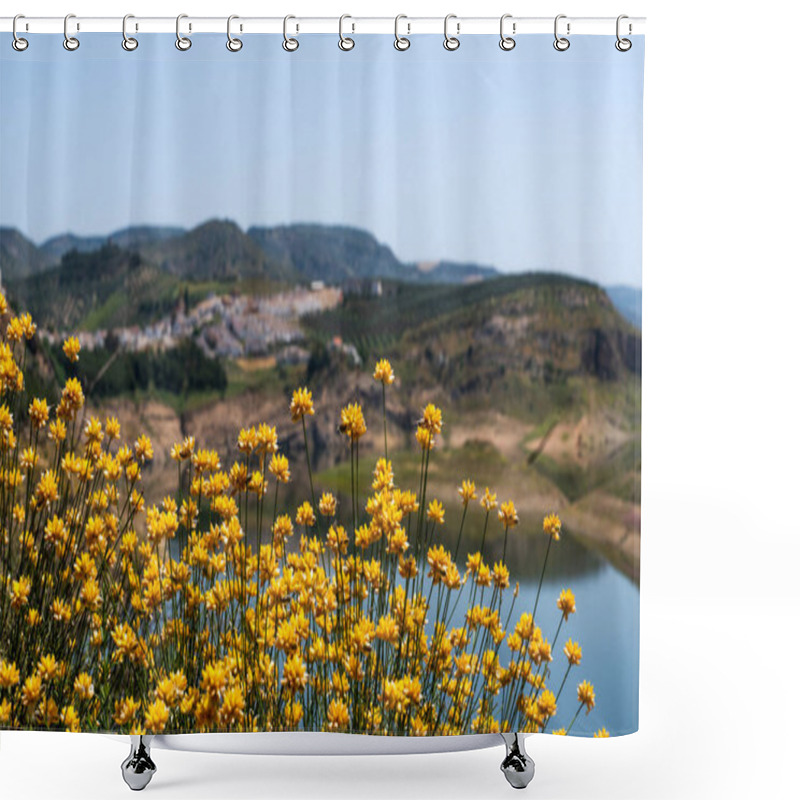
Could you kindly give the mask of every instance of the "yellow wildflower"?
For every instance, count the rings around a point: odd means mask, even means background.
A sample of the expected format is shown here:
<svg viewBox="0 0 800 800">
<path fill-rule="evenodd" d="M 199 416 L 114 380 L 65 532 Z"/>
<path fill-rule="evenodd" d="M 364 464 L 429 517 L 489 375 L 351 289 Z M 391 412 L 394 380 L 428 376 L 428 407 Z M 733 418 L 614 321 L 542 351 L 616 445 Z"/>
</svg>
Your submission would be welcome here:
<svg viewBox="0 0 800 800">
<path fill-rule="evenodd" d="M 47 470 L 42 475 L 35 489 L 34 494 L 35 502 L 38 507 L 42 507 L 55 502 L 58 498 L 58 489 L 57 480 L 55 474 L 52 470 Z"/>
<path fill-rule="evenodd" d="M 81 348 L 79 340 L 75 336 L 71 336 L 64 341 L 62 347 L 64 354 L 73 364 L 79 360 L 79 353 Z"/>
<path fill-rule="evenodd" d="M 245 703 L 243 692 L 239 686 L 235 685 L 226 690 L 219 713 L 221 723 L 229 727 L 240 722 L 243 718 Z"/>
<path fill-rule="evenodd" d="M 340 431 L 348 436 L 354 442 L 366 433 L 366 425 L 361 406 L 357 403 L 351 403 L 341 410 L 340 419 Z"/>
<path fill-rule="evenodd" d="M 169 710 L 163 700 L 158 699 L 150 703 L 145 713 L 145 726 L 147 730 L 155 734 L 159 733 L 163 731 L 169 718 Z"/>
<path fill-rule="evenodd" d="M 557 514 L 551 513 L 544 518 L 543 527 L 544 532 L 552 537 L 556 541 L 560 540 L 561 522 Z"/>
<path fill-rule="evenodd" d="M 27 577 L 23 577 L 12 581 L 11 588 L 11 606 L 15 609 L 19 609 L 27 605 L 29 596 L 31 589 L 31 582 Z"/>
<path fill-rule="evenodd" d="M 329 492 L 324 492 L 319 501 L 319 511 L 324 516 L 332 517 L 336 515 L 337 502 L 335 497 Z"/>
<path fill-rule="evenodd" d="M 603 727 L 593 734 L 593 738 L 609 738 L 610 736 L 608 730 L 604 727 Z"/>
<path fill-rule="evenodd" d="M 560 594 L 557 600 L 557 607 L 562 612 L 564 620 L 567 620 L 570 615 L 576 611 L 575 598 L 573 592 L 569 589 L 563 589 Z"/>
<path fill-rule="evenodd" d="M 278 439 L 275 427 L 269 426 L 263 423 L 257 428 L 257 436 L 259 451 L 270 454 L 277 452 L 278 446 Z"/>
<path fill-rule="evenodd" d="M 10 687 L 18 684 L 20 679 L 20 674 L 14 662 L 9 663 L 0 657 L 0 689 Z"/>
<path fill-rule="evenodd" d="M 494 564 L 492 572 L 492 580 L 496 588 L 501 589 L 509 588 L 509 571 L 506 565 L 500 561 Z"/>
<path fill-rule="evenodd" d="M 142 462 L 152 460 L 153 456 L 153 448 L 150 438 L 145 434 L 141 434 L 137 440 L 135 446 L 135 453 L 137 458 Z"/>
<path fill-rule="evenodd" d="M 72 609 L 68 603 L 59 598 L 57 598 L 52 601 L 50 608 L 53 618 L 57 622 L 69 622 L 72 616 Z"/>
<path fill-rule="evenodd" d="M 429 504 L 426 515 L 429 520 L 439 524 L 444 524 L 445 513 L 443 505 L 438 500 L 434 499 Z"/>
<path fill-rule="evenodd" d="M 65 727 L 70 732 L 80 732 L 80 721 L 79 716 L 72 705 L 71 705 L 62 709 L 60 716 L 61 720 Z"/>
<path fill-rule="evenodd" d="M 469 501 L 476 498 L 476 490 L 474 482 L 470 480 L 463 480 L 461 485 L 458 490 L 458 493 L 464 506 L 468 505 Z"/>
<path fill-rule="evenodd" d="M 136 701 L 131 697 L 126 697 L 123 699 L 115 702 L 115 708 L 113 718 L 116 723 L 121 727 L 125 727 L 132 723 L 140 706 L 140 702 Z"/>
<path fill-rule="evenodd" d="M 29 415 L 34 428 L 39 429 L 43 427 L 48 422 L 49 416 L 49 409 L 46 400 L 40 398 L 36 398 L 31 401 L 28 409 Z"/>
<path fill-rule="evenodd" d="M 105 429 L 106 437 L 111 441 L 116 441 L 120 436 L 120 432 L 121 428 L 119 420 L 114 416 L 106 418 Z"/>
<path fill-rule="evenodd" d="M 422 450 L 432 450 L 435 444 L 435 438 L 429 430 L 419 425 L 416 431 L 416 439 Z"/>
<path fill-rule="evenodd" d="M 227 682 L 227 670 L 223 661 L 208 664 L 203 668 L 201 684 L 202 689 L 211 695 L 219 695 L 224 688 Z"/>
<path fill-rule="evenodd" d="M 313 508 L 308 501 L 304 501 L 297 509 L 296 518 L 296 523 L 299 525 L 303 525 L 310 527 L 314 525 L 316 521 L 316 519 Z"/>
<path fill-rule="evenodd" d="M 380 359 L 376 364 L 373 375 L 374 379 L 386 385 L 394 384 L 395 378 L 391 364 L 387 359 Z"/>
<path fill-rule="evenodd" d="M 94 686 L 91 676 L 85 672 L 81 672 L 75 679 L 73 685 L 73 689 L 78 698 L 82 700 L 86 700 L 91 699 L 94 695 Z"/>
<path fill-rule="evenodd" d="M 579 644 L 570 638 L 566 643 L 564 649 L 564 653 L 566 656 L 570 665 L 576 666 L 580 664 L 582 656 L 582 650 Z"/>
<path fill-rule="evenodd" d="M 312 394 L 309 389 L 304 387 L 296 389 L 293 393 L 292 400 L 290 404 L 290 413 L 292 422 L 297 423 L 305 416 L 313 416 L 315 412 L 313 404 Z"/>
<path fill-rule="evenodd" d="M 273 531 L 274 541 L 279 542 L 284 542 L 285 540 L 293 535 L 294 531 L 291 519 L 287 514 L 283 514 L 278 516 L 273 526 Z"/>
<path fill-rule="evenodd" d="M 36 674 L 44 681 L 52 680 L 57 674 L 59 667 L 59 663 L 52 654 L 48 654 L 39 659 L 36 670 Z"/>
<path fill-rule="evenodd" d="M 510 528 L 515 526 L 520 522 L 513 501 L 509 500 L 501 504 L 500 509 L 498 513 L 498 517 L 505 527 Z"/>
<path fill-rule="evenodd" d="M 327 710 L 328 728 L 332 731 L 336 731 L 344 729 L 348 727 L 350 723 L 350 714 L 347 706 L 341 699 L 333 699 L 330 703 Z"/>
<path fill-rule="evenodd" d="M 303 690 L 307 684 L 308 678 L 305 665 L 302 658 L 299 653 L 295 653 L 287 658 L 284 665 L 283 676 L 281 681 L 282 685 L 286 687 L 289 692 L 293 694 Z"/>
<path fill-rule="evenodd" d="M 440 434 L 443 426 L 443 417 L 442 412 L 439 408 L 432 404 L 428 404 L 423 411 L 423 417 L 419 424 L 423 428 L 427 430 L 434 435 Z"/>
<path fill-rule="evenodd" d="M 555 695 L 549 690 L 545 690 L 538 696 L 536 703 L 539 716 L 546 719 L 555 715 L 557 710 Z"/>
<path fill-rule="evenodd" d="M 346 551 L 348 542 L 348 535 L 344 527 L 340 525 L 336 526 L 335 525 L 330 527 L 326 539 L 328 547 L 334 552 L 343 553 Z"/>
<path fill-rule="evenodd" d="M 33 470 L 36 466 L 38 462 L 38 455 L 32 446 L 21 451 L 19 464 L 21 469 L 28 471 Z"/>
<path fill-rule="evenodd" d="M 22 692 L 22 699 L 25 706 L 29 707 L 36 704 L 40 700 L 42 689 L 42 679 L 37 675 L 33 675 L 26 679 L 23 685 Z"/>
<path fill-rule="evenodd" d="M 373 472 L 373 479 L 372 488 L 377 491 L 388 490 L 394 488 L 394 479 L 392 462 L 381 456 L 376 463 L 376 466 Z"/>
<path fill-rule="evenodd" d="M 585 705 L 587 714 L 594 708 L 595 702 L 595 693 L 593 685 L 589 682 L 584 680 L 578 687 L 578 699 L 581 705 Z"/>
<path fill-rule="evenodd" d="M 288 460 L 284 455 L 275 453 L 272 456 L 269 463 L 269 470 L 279 482 L 288 483 L 290 479 L 290 472 Z"/>
</svg>

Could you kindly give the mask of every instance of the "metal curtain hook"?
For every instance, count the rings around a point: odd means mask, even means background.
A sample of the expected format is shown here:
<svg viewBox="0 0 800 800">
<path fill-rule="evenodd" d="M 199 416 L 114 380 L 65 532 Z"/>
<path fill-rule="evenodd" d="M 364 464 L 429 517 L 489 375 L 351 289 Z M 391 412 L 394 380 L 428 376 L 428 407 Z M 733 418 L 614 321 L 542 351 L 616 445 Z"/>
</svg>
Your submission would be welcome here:
<svg viewBox="0 0 800 800">
<path fill-rule="evenodd" d="M 632 43 L 630 39 L 626 38 L 620 38 L 621 20 L 630 18 L 626 15 L 621 15 L 617 18 L 616 25 L 616 39 L 615 46 L 618 51 L 622 52 L 626 52 L 631 49 Z M 629 22 L 629 35 L 632 31 L 632 26 Z"/>
<path fill-rule="evenodd" d="M 355 43 L 353 39 L 349 37 L 345 37 L 343 33 L 343 25 L 345 19 L 352 19 L 351 15 L 345 14 L 339 18 L 339 41 L 338 45 L 341 50 L 345 51 L 349 51 L 353 49 L 355 45 Z"/>
<path fill-rule="evenodd" d="M 182 19 L 188 19 L 188 14 L 179 14 L 176 19 L 176 43 L 175 41 L 176 48 L 182 51 L 187 51 L 192 45 L 191 39 L 182 35 L 180 29 L 180 24 Z M 190 26 L 190 32 L 191 30 L 191 24 Z"/>
<path fill-rule="evenodd" d="M 456 51 L 460 45 L 460 42 L 457 36 L 450 36 L 448 32 L 448 24 L 451 19 L 457 19 L 457 15 L 453 14 L 448 14 L 444 19 L 444 40 L 443 45 L 448 51 Z M 456 31 L 457 35 L 460 31 L 460 23 L 457 23 Z"/>
<path fill-rule="evenodd" d="M 399 51 L 403 51 L 408 50 L 411 44 L 410 39 L 399 36 L 399 21 L 402 19 L 407 19 L 407 16 L 400 14 L 395 19 L 395 38 L 394 47 Z M 410 33 L 410 24 L 407 23 L 408 32 Z"/>
<path fill-rule="evenodd" d="M 127 14 L 123 17 L 122 26 L 122 41 L 121 45 L 125 50 L 130 52 L 136 50 L 138 46 L 138 39 L 127 36 L 127 20 L 136 18 L 131 14 Z"/>
<path fill-rule="evenodd" d="M 226 47 L 231 52 L 237 52 L 242 49 L 243 43 L 241 39 L 232 37 L 231 28 L 231 24 L 234 19 L 239 19 L 238 15 L 232 15 L 228 17 L 227 26 L 227 38 Z"/>
<path fill-rule="evenodd" d="M 12 46 L 16 51 L 21 52 L 27 49 L 29 43 L 27 39 L 18 36 L 17 31 L 17 23 L 19 19 L 25 19 L 24 15 L 19 14 L 14 16 L 12 24 L 12 33 L 13 35 Z"/>
<path fill-rule="evenodd" d="M 283 49 L 288 52 L 295 52 L 299 47 L 299 43 L 298 39 L 289 37 L 288 34 L 288 21 L 296 19 L 293 15 L 288 15 L 284 18 L 283 29 L 283 36 L 284 40 L 282 44 Z"/>
<path fill-rule="evenodd" d="M 66 50 L 71 51 L 77 50 L 80 44 L 79 40 L 75 37 L 69 35 L 68 30 L 68 24 L 70 19 L 76 18 L 76 14 L 67 14 L 64 19 L 64 38 L 63 45 Z M 75 28 L 79 31 L 79 25 Z"/>
<path fill-rule="evenodd" d="M 565 37 L 559 35 L 558 27 L 560 19 L 567 19 L 567 15 L 560 14 L 555 17 L 554 26 L 554 34 L 555 38 L 554 45 L 555 49 L 561 52 L 566 51 L 570 46 L 570 41 Z M 567 36 L 570 32 L 570 24 L 568 21 L 567 26 Z"/>
<path fill-rule="evenodd" d="M 516 44 L 515 39 L 511 36 L 506 36 L 504 32 L 504 24 L 506 19 L 512 19 L 512 14 L 503 14 L 500 19 L 500 40 L 499 45 L 502 50 L 507 51 L 513 50 Z M 516 32 L 515 22 L 512 26 L 512 32 Z"/>
</svg>

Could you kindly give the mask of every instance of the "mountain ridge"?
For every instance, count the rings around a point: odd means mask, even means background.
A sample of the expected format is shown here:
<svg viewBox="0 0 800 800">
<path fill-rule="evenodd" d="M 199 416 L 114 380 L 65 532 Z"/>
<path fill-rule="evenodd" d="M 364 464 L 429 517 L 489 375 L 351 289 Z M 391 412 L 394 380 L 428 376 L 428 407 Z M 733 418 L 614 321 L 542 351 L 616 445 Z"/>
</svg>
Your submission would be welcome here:
<svg viewBox="0 0 800 800">
<path fill-rule="evenodd" d="M 318 281 L 340 285 L 378 279 L 398 280 L 413 283 L 458 285 L 497 279 L 506 274 L 490 266 L 447 260 L 420 262 L 403 262 L 370 232 L 352 226 L 305 223 L 271 226 L 250 226 L 246 231 L 230 220 L 212 219 L 190 229 L 176 226 L 137 225 L 119 229 L 106 236 L 80 236 L 68 232 L 50 237 L 38 246 L 16 228 L 0 227 L 0 276 L 13 282 L 58 268 L 69 252 L 92 253 L 108 244 L 139 253 L 143 260 L 178 280 L 236 280 L 256 277 L 284 283 Z M 630 322 L 641 329 L 641 290 L 624 284 L 604 287 L 616 308 Z"/>
</svg>

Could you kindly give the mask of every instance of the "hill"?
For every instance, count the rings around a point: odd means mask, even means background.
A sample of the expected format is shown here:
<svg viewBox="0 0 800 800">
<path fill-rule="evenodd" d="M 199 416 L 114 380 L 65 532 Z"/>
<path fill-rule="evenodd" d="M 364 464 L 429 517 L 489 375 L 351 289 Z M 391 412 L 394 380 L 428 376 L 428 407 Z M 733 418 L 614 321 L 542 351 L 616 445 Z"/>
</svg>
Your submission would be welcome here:
<svg viewBox="0 0 800 800">
<path fill-rule="evenodd" d="M 190 230 L 177 227 L 135 226 L 118 230 L 106 236 L 81 236 L 66 232 L 49 238 L 38 247 L 16 229 L 0 228 L 0 269 L 7 278 L 19 279 L 56 267 L 69 252 L 91 253 L 110 243 L 124 250 L 139 252 L 144 260 L 174 276 L 198 282 L 258 279 L 285 282 L 321 280 L 328 284 L 340 284 L 377 278 L 408 282 L 461 284 L 485 280 L 500 275 L 494 268 L 475 264 L 444 261 L 407 264 L 400 261 L 389 247 L 364 230 L 347 226 L 300 224 L 271 227 L 252 227 L 245 233 L 233 221 L 211 220 Z"/>
<path fill-rule="evenodd" d="M 177 299 L 179 281 L 143 260 L 140 254 L 122 249 L 113 244 L 106 243 L 96 250 L 89 252 L 70 251 L 63 256 L 59 266 L 38 274 L 8 282 L 9 291 L 15 302 L 30 311 L 39 326 L 58 330 L 73 329 L 91 330 L 101 327 L 113 327 L 143 323 L 168 313 Z"/>
<path fill-rule="evenodd" d="M 250 227 L 247 234 L 263 251 L 266 255 L 295 270 L 304 280 L 322 280 L 328 283 L 341 283 L 348 280 L 378 277 L 391 277 L 402 280 L 407 276 L 410 270 L 396 258 L 390 248 L 381 244 L 368 232 L 351 227 L 310 224 L 297 224 L 270 228 Z"/>
<path fill-rule="evenodd" d="M 46 269 L 48 265 L 46 257 L 39 250 L 36 245 L 16 229 L 5 227 L 0 227 L 0 275 L 3 281 L 22 278 L 36 274 Z"/>
<path fill-rule="evenodd" d="M 430 386 L 447 386 L 452 396 L 496 393 L 502 384 L 510 392 L 517 381 L 554 383 L 573 375 L 591 376 L 606 381 L 640 373 L 641 339 L 639 332 L 618 313 L 601 286 L 560 275 L 534 273 L 501 277 L 480 284 L 456 285 L 385 284 L 381 296 L 347 295 L 339 308 L 305 319 L 310 333 L 324 339 L 335 336 L 354 344 L 366 362 L 381 356 L 393 357 L 407 366 L 405 380 Z"/>
<path fill-rule="evenodd" d="M 418 279 L 424 282 L 441 283 L 471 283 L 498 277 L 500 273 L 495 268 L 475 264 L 446 261 L 441 261 L 431 264 L 418 263 L 415 267 L 418 274 Z"/>
<path fill-rule="evenodd" d="M 298 278 L 296 270 L 290 265 L 266 254 L 257 244 L 234 223 L 229 221 L 211 220 L 185 233 L 158 241 L 142 242 L 138 248 L 144 258 L 169 274 L 198 281 L 207 280 L 224 280 L 248 278 L 266 278 L 279 281 L 292 281 Z"/>
</svg>

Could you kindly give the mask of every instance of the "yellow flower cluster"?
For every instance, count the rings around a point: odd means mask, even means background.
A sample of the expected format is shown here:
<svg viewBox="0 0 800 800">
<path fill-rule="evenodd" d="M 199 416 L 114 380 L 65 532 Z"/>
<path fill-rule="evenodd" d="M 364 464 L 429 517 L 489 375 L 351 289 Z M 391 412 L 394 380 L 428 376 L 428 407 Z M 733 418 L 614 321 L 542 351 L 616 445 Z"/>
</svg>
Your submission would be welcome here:
<svg viewBox="0 0 800 800">
<path fill-rule="evenodd" d="M 120 442 L 120 421 L 87 415 L 83 386 L 69 376 L 54 409 L 41 397 L 18 403 L 24 382 L 21 359 L 36 329 L 29 315 L 12 316 L 0 293 L 0 315 L 7 318 L 0 349 L 0 727 L 157 733 L 302 729 L 416 735 L 544 729 L 557 713 L 559 698 L 548 687 L 557 635 L 549 642 L 528 610 L 507 631 L 516 598 L 505 558 L 489 561 L 483 548 L 466 556 L 466 569 L 437 537 L 445 532 L 445 508 L 440 500 L 426 498 L 429 459 L 444 426 L 442 410 L 431 403 L 424 408 L 415 433 L 421 447 L 420 494 L 397 485 L 388 451 L 376 462 L 366 500 L 351 486 L 353 505 L 367 513 L 346 521 L 333 492 L 314 493 L 308 453 L 310 499 L 284 512 L 278 505 L 279 485 L 307 479 L 293 474 L 274 427 L 266 423 L 240 430 L 230 464 L 188 436 L 169 450 L 178 470 L 178 491 L 152 503 L 141 492 L 142 469 L 155 457 L 153 441 L 143 433 L 130 445 Z M 367 427 L 362 406 L 353 402 L 340 411 L 340 425 L 354 452 Z M 288 410 L 292 422 L 315 415 L 312 394 L 306 387 L 295 390 Z M 500 534 L 520 523 L 513 501 L 499 506 Z M 474 482 L 465 479 L 457 490 L 465 517 L 477 495 Z M 581 664 L 582 649 L 571 638 L 563 647 L 567 671 Z M 578 711 L 595 707 L 594 688 L 585 680 L 578 688 Z M 395 382 L 391 365 L 384 359 L 377 363 L 373 377 L 386 388 Z M 566 589 L 557 602 L 564 623 L 575 610 L 574 596 Z M 496 495 L 487 488 L 479 503 L 487 521 L 497 506 Z M 69 362 L 77 361 L 80 345 L 73 336 L 62 345 Z M 545 519 L 545 530 L 557 540 L 561 524 L 553 514 Z M 460 620 L 453 610 L 460 598 L 466 609 Z M 27 419 L 14 419 L 19 407 Z"/>
</svg>

